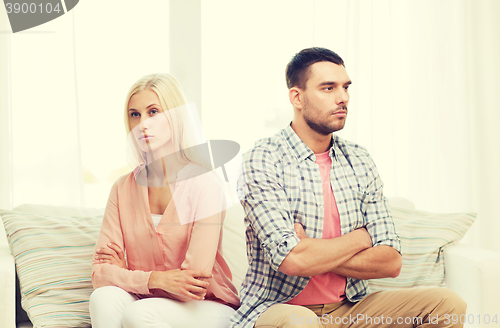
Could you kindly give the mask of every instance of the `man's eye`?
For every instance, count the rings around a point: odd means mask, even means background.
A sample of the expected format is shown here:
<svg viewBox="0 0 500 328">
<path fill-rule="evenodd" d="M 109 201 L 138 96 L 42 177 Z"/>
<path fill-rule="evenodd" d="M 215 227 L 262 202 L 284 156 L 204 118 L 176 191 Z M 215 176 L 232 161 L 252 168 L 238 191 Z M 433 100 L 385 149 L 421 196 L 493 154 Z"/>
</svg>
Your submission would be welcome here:
<svg viewBox="0 0 500 328">
<path fill-rule="evenodd" d="M 326 91 L 330 91 L 333 90 L 333 87 L 326 87 L 325 89 Z"/>
<path fill-rule="evenodd" d="M 349 87 L 350 86 L 346 86 L 343 88 L 347 91 Z"/>
</svg>

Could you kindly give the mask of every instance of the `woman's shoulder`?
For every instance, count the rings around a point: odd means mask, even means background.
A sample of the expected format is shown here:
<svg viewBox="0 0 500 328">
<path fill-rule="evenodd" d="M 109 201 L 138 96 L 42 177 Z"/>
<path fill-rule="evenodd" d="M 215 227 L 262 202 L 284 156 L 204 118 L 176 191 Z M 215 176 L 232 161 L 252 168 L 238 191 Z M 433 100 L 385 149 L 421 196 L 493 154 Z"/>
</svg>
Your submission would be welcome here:
<svg viewBox="0 0 500 328">
<path fill-rule="evenodd" d="M 115 181 L 113 185 L 113 189 L 122 189 L 125 185 L 129 184 L 129 182 L 134 180 L 134 174 L 133 172 L 129 172 L 121 176 Z"/>
</svg>

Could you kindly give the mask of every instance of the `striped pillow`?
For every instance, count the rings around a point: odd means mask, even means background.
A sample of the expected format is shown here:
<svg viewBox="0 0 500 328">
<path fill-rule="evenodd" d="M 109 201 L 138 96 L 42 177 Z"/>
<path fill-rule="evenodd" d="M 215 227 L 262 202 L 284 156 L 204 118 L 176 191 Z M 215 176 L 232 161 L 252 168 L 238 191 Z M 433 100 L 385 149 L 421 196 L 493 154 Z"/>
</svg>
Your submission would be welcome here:
<svg viewBox="0 0 500 328">
<path fill-rule="evenodd" d="M 395 278 L 374 279 L 369 281 L 370 291 L 374 292 L 409 287 L 445 286 L 444 258 L 443 253 L 444 248 L 460 241 L 477 216 L 475 213 L 435 214 L 426 212 L 396 207 L 390 207 L 395 225 L 400 235 L 402 248 L 402 268 L 399 276 Z"/>
<path fill-rule="evenodd" d="M 88 305 L 89 297 L 93 290 L 91 279 L 91 265 L 94 246 L 98 236 L 102 220 L 102 215 L 82 218 L 44 216 L 4 210 L 0 210 L 0 215 L 3 221 L 12 253 L 15 258 L 16 267 L 21 287 L 22 306 L 26 311 L 34 327 L 90 327 L 90 319 Z"/>
</svg>

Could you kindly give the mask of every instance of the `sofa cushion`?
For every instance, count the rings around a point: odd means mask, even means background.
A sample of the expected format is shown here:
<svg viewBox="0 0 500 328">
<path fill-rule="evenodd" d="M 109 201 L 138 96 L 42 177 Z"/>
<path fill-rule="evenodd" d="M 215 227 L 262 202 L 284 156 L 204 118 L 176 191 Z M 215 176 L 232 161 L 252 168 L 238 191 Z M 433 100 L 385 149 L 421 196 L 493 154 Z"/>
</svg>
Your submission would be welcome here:
<svg viewBox="0 0 500 328">
<path fill-rule="evenodd" d="M 93 249 L 100 229 L 102 216 L 78 217 L 47 216 L 16 211 L 0 210 L 0 215 L 3 221 L 12 253 L 15 258 L 17 271 L 21 287 L 22 305 L 35 327 L 90 327 L 90 318 L 88 308 L 88 299 L 93 290 L 90 278 Z"/>
<path fill-rule="evenodd" d="M 445 286 L 444 258 L 443 250 L 448 246 L 459 242 L 476 218 L 477 213 L 463 213 L 441 214 L 432 213 L 405 208 L 390 206 L 394 222 L 401 238 L 402 252 L 402 268 L 399 276 L 395 278 L 374 279 L 369 281 L 370 291 L 372 292 L 410 287 L 439 286 Z"/>
</svg>

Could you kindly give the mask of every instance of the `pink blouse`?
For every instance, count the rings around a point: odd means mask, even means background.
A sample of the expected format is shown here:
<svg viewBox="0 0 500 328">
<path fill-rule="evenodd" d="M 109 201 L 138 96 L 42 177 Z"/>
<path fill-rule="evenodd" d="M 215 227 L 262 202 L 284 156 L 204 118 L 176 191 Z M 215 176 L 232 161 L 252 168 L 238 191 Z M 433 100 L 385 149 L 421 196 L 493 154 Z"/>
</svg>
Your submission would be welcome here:
<svg viewBox="0 0 500 328">
<path fill-rule="evenodd" d="M 172 200 L 168 205 L 157 228 L 153 224 L 149 204 L 147 187 L 137 184 L 133 173 L 120 177 L 112 187 L 95 249 L 104 248 L 109 243 L 114 243 L 126 251 L 128 270 L 114 265 L 100 262 L 94 259 L 92 266 L 92 280 L 94 288 L 105 286 L 117 286 L 131 293 L 137 294 L 142 297 L 154 296 L 165 297 L 166 295 L 162 290 L 148 289 L 148 282 L 152 271 L 163 271 L 175 269 L 186 269 L 207 271 L 213 273 L 213 278 L 209 279 L 209 285 L 205 299 L 215 300 L 236 307 L 240 306 L 237 292 L 231 281 L 232 277 L 230 270 L 222 255 L 222 233 L 225 203 L 221 182 L 212 171 L 189 178 L 194 170 L 199 170 L 196 164 L 188 164 L 179 172 L 176 185 L 172 189 Z"/>
</svg>

